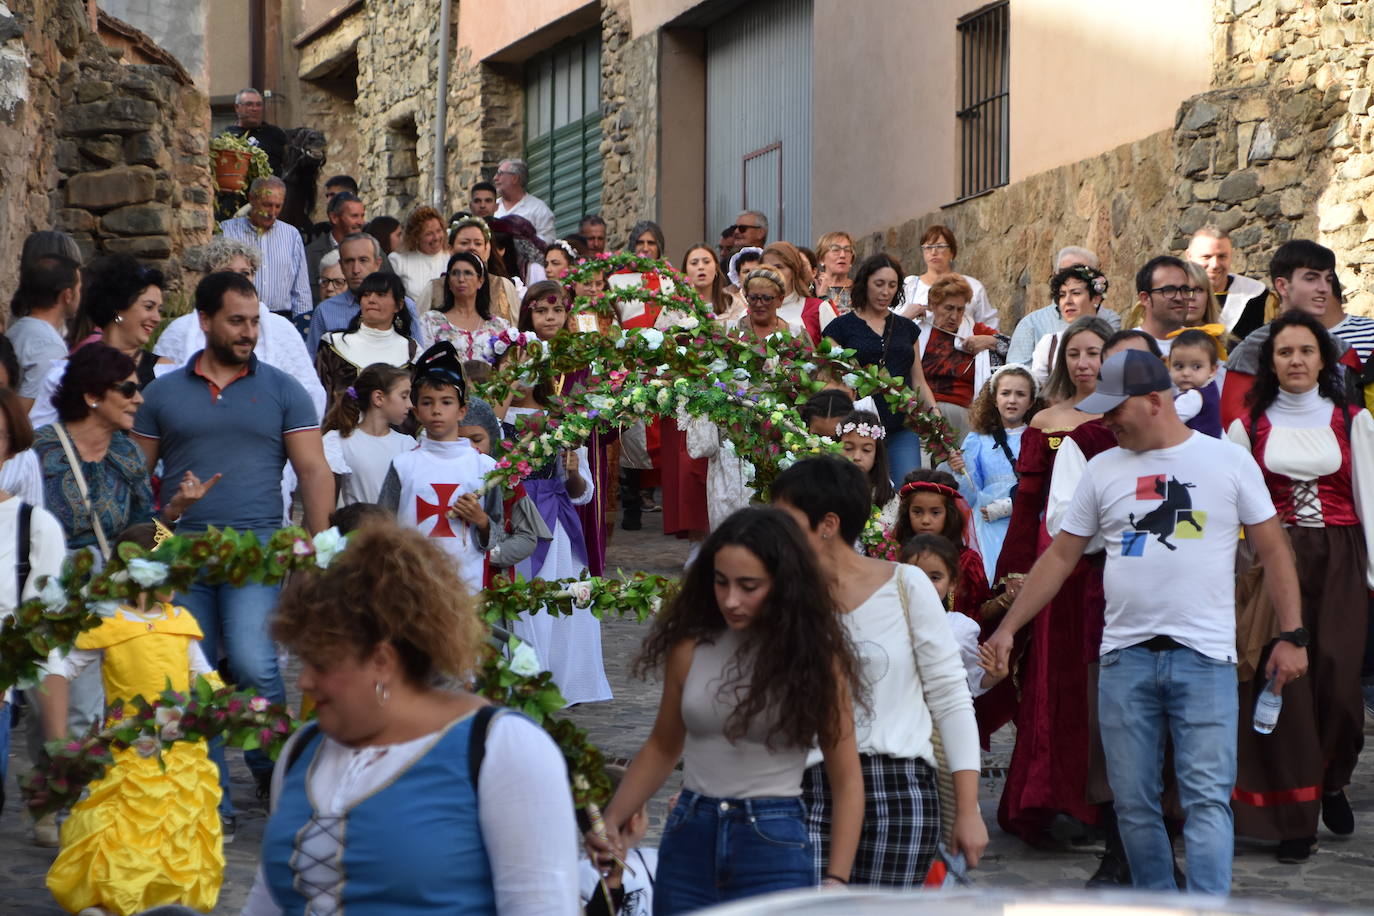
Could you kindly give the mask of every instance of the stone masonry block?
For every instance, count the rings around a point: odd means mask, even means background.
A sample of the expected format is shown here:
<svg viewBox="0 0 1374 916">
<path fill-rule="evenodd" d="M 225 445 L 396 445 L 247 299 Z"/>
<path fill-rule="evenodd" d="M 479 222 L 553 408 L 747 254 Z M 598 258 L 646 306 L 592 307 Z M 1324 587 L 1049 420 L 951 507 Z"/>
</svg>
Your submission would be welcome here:
<svg viewBox="0 0 1374 916">
<path fill-rule="evenodd" d="M 101 211 L 131 204 L 143 203 L 153 199 L 156 187 L 155 174 L 152 169 L 142 166 L 132 166 L 85 173 L 73 176 L 67 182 L 67 206 Z"/>
<path fill-rule="evenodd" d="M 61 133 L 76 136 L 96 136 L 107 133 L 136 133 L 152 129 L 159 122 L 159 110 L 156 104 L 145 99 L 117 98 L 107 101 L 94 102 L 72 106 L 63 113 L 61 128 Z"/>
<path fill-rule="evenodd" d="M 106 232 L 121 235 L 159 235 L 168 234 L 172 227 L 172 212 L 170 207 L 164 204 L 152 203 L 122 207 L 106 214 L 101 220 L 102 227 Z"/>
<path fill-rule="evenodd" d="M 113 254 L 126 254 L 139 258 L 148 259 L 165 258 L 170 256 L 173 250 L 171 238 L 165 236 L 138 236 L 140 237 L 122 238 L 114 237 L 104 240 L 104 249 Z"/>
</svg>

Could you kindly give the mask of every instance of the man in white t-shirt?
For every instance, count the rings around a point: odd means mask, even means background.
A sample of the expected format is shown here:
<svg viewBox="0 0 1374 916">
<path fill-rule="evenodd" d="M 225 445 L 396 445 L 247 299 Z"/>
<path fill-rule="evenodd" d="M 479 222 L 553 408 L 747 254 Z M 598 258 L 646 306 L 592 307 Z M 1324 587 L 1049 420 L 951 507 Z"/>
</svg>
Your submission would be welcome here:
<svg viewBox="0 0 1374 916">
<path fill-rule="evenodd" d="M 492 179 L 499 196 L 495 217 L 500 218 L 511 215 L 520 216 L 530 222 L 540 239 L 547 244 L 556 238 L 554 214 L 545 202 L 526 191 L 529 179 L 529 168 L 523 159 L 508 159 L 502 161 Z"/>
<path fill-rule="evenodd" d="M 1191 431 L 1176 415 L 1168 372 L 1161 361 L 1142 351 L 1126 350 L 1112 355 L 1102 366 L 1096 392 L 1076 406 L 1087 413 L 1101 413 L 1121 445 L 1091 459 L 1057 537 L 1033 567 L 1003 623 L 988 641 L 1002 662 L 1009 658 L 1013 635 L 1053 598 L 1095 534 L 1105 543 L 1106 624 L 1100 649 L 1099 724 L 1116 814 L 1135 887 L 1174 890 L 1173 858 L 1160 803 L 1165 736 L 1172 737 L 1175 769 L 1185 813 L 1189 892 L 1229 894 L 1233 851 L 1233 819 L 1229 804 L 1236 776 L 1237 704 L 1233 571 L 1240 526 L 1264 566 L 1281 633 L 1266 668 L 1278 687 L 1306 672 L 1307 658 L 1296 571 L 1284 534 L 1258 467 L 1241 447 Z"/>
</svg>

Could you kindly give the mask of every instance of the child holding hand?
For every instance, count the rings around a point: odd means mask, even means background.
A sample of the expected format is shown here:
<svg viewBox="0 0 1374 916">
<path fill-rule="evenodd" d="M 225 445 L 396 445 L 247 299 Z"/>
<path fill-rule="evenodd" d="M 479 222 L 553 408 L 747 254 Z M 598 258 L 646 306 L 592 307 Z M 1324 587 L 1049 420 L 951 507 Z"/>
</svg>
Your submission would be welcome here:
<svg viewBox="0 0 1374 916">
<path fill-rule="evenodd" d="M 958 646 L 967 675 L 970 693 L 976 699 L 1009 676 L 1008 663 L 998 663 L 995 653 L 980 643 L 980 626 L 964 614 L 953 613 L 952 598 L 960 579 L 958 550 L 946 537 L 934 534 L 919 534 L 909 538 L 902 544 L 901 563 L 917 566 L 924 571 L 949 611 L 946 618 Z"/>
</svg>

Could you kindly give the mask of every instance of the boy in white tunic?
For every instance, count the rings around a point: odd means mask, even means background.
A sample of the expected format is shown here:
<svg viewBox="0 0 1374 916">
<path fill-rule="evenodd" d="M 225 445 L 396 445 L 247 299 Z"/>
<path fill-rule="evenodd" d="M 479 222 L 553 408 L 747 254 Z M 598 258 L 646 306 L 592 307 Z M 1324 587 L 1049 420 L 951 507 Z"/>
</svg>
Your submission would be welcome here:
<svg viewBox="0 0 1374 916">
<path fill-rule="evenodd" d="M 395 511 L 398 522 L 434 539 L 453 560 L 462 580 L 475 593 L 482 588 L 484 559 L 493 528 L 501 528 L 502 504 L 500 487 L 476 495 L 486 476 L 495 466 L 495 460 L 479 452 L 459 431 L 468 405 L 461 361 L 451 342 L 436 343 L 417 360 L 412 381 L 412 396 L 416 417 L 427 433 L 416 448 L 394 457 L 382 486 L 379 503 Z"/>
</svg>

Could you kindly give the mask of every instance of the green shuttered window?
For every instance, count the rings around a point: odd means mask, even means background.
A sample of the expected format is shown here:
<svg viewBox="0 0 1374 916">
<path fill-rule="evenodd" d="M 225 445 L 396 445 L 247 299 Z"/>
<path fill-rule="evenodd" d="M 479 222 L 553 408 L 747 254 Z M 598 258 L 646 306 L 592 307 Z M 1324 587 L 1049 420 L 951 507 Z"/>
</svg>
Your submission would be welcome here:
<svg viewBox="0 0 1374 916">
<path fill-rule="evenodd" d="M 529 192 L 544 200 L 555 213 L 557 235 L 561 236 L 574 232 L 582 215 L 600 210 L 602 183 L 600 87 L 600 37 L 594 31 L 561 44 L 531 59 L 526 66 L 526 120 L 525 157 L 530 170 Z"/>
</svg>

